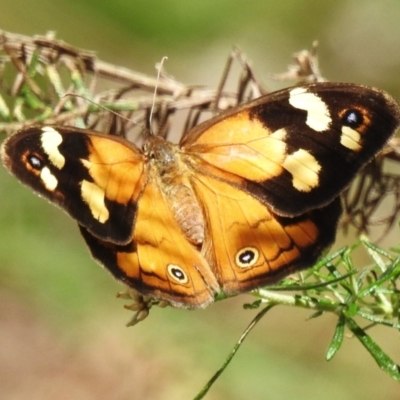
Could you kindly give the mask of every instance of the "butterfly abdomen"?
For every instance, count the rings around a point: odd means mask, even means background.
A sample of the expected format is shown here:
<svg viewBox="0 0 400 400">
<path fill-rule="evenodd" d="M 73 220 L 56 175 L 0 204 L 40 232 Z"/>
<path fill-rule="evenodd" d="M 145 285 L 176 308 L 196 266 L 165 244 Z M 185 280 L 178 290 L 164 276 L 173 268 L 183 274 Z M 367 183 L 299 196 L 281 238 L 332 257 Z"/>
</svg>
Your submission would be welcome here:
<svg viewBox="0 0 400 400">
<path fill-rule="evenodd" d="M 169 187 L 167 193 L 170 206 L 175 218 L 189 241 L 196 245 L 202 244 L 204 239 L 204 219 L 199 205 L 191 188 L 182 184 L 174 184 Z"/>
</svg>

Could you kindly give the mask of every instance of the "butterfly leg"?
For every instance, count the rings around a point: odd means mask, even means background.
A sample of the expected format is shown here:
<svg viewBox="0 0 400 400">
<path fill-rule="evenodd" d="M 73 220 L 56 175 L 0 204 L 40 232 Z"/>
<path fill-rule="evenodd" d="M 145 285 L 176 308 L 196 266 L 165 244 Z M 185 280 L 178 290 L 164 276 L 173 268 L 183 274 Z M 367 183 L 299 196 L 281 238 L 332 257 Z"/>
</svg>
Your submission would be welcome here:
<svg viewBox="0 0 400 400">
<path fill-rule="evenodd" d="M 163 308 L 171 304 L 168 301 L 156 299 L 149 295 L 142 295 L 132 288 L 126 287 L 126 290 L 117 294 L 117 298 L 132 300 L 132 303 L 124 306 L 127 309 L 135 312 L 131 319 L 130 319 L 126 325 L 128 327 L 133 326 L 142 321 L 147 317 L 152 306 L 156 305 Z"/>
</svg>

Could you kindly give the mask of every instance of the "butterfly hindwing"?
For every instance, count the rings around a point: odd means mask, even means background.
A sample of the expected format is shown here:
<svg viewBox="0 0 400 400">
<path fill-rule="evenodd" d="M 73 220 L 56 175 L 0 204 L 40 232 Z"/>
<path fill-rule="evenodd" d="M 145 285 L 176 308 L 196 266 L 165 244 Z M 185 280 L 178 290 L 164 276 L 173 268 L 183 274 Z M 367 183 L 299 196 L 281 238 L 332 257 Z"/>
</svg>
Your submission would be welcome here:
<svg viewBox="0 0 400 400">
<path fill-rule="evenodd" d="M 204 307 L 213 301 L 215 293 L 219 292 L 219 286 L 214 274 L 206 260 L 195 246 L 190 243 L 182 234 L 181 230 L 175 219 L 158 186 L 150 179 L 139 200 L 136 221 L 131 243 L 125 246 L 111 245 L 98 239 L 89 233 L 82 227 L 81 230 L 94 258 L 109 269 L 115 277 L 144 294 L 151 294 L 156 298 L 166 299 L 175 306 Z"/>
<path fill-rule="evenodd" d="M 294 218 L 280 217 L 274 214 L 255 198 L 227 183 L 204 175 L 196 174 L 193 178 L 193 185 L 200 202 L 204 205 L 207 235 L 203 250 L 206 257 L 215 270 L 225 294 L 230 295 L 246 291 L 275 282 L 290 273 L 307 267 L 313 264 L 324 250 L 334 241 L 337 225 L 341 212 L 340 200 L 336 199 L 329 205 Z"/>
<path fill-rule="evenodd" d="M 286 216 L 294 216 L 328 204 L 349 184 L 361 167 L 371 159 L 384 145 L 400 123 L 399 105 L 390 96 L 378 90 L 358 85 L 337 83 L 322 83 L 301 87 L 285 89 L 252 101 L 230 112 L 197 126 L 182 139 L 181 147 L 197 161 L 191 163 L 199 172 L 205 170 L 251 193 L 278 214 Z"/>
</svg>

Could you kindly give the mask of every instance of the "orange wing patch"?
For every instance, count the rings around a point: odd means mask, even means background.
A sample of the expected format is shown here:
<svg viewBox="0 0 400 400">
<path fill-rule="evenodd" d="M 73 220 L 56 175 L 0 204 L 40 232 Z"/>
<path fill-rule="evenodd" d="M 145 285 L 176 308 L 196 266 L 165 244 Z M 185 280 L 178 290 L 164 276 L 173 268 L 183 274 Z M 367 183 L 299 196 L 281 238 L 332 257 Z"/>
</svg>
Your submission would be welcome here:
<svg viewBox="0 0 400 400">
<path fill-rule="evenodd" d="M 128 280 L 133 279 L 145 287 L 151 288 L 151 293 L 168 300 L 174 305 L 179 306 L 204 307 L 214 300 L 214 293 L 219 292 L 219 285 L 207 262 L 195 246 L 186 239 L 175 219 L 158 186 L 151 178 L 139 200 L 135 226 L 132 240 L 137 250 L 133 252 L 117 252 L 118 265 L 124 273 Z"/>
<path fill-rule="evenodd" d="M 210 164 L 221 168 L 225 171 L 253 181 L 263 181 L 280 175 L 283 171 L 283 165 L 287 151 L 285 141 L 286 132 L 284 128 L 271 133 L 259 120 L 250 118 L 248 110 L 240 113 L 225 119 L 208 128 L 193 144 L 183 146 L 184 151 L 188 154 L 192 154 Z"/>
<path fill-rule="evenodd" d="M 325 232 L 321 232 L 312 215 L 291 220 L 277 217 L 272 213 L 265 206 L 252 196 L 228 184 L 197 173 L 192 179 L 193 185 L 197 196 L 204 207 L 207 230 L 204 252 L 206 258 L 213 267 L 224 292 L 229 295 L 253 289 L 270 283 L 302 266 L 303 264 L 312 262 L 312 253 L 318 253 L 324 246 L 326 241 L 331 241 L 335 234 L 336 221 Z M 336 220 L 340 212 L 340 207 L 336 202 L 335 210 L 332 215 L 332 221 Z"/>
<path fill-rule="evenodd" d="M 125 204 L 131 201 L 136 201 L 143 187 L 143 177 L 145 156 L 135 148 L 126 146 L 126 143 L 121 143 L 114 140 L 108 140 L 103 137 L 96 136 L 92 136 L 88 147 L 89 155 L 88 159 L 81 159 L 82 164 L 87 168 L 89 174 L 93 179 L 96 185 L 103 190 L 105 196 L 108 200 L 120 203 Z"/>
</svg>

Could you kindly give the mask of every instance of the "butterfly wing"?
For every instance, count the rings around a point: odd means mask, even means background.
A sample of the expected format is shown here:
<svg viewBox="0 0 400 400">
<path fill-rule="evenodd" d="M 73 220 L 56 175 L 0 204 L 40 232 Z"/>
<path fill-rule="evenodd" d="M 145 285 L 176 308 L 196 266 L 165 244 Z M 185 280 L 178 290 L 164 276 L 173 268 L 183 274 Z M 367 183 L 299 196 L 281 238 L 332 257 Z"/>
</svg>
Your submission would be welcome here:
<svg viewBox="0 0 400 400">
<path fill-rule="evenodd" d="M 39 194 L 62 208 L 95 236 L 103 240 L 121 244 L 129 243 L 131 239 L 137 200 L 147 179 L 144 167 L 145 157 L 136 147 L 115 137 L 68 127 L 32 127 L 16 133 L 6 140 L 2 147 L 2 157 L 4 165 L 23 183 Z"/>
<path fill-rule="evenodd" d="M 142 294 L 148 294 L 156 298 L 167 300 L 176 307 L 205 307 L 214 300 L 214 296 L 220 289 L 215 277 L 209 265 L 198 249 L 186 239 L 163 196 L 152 175 L 141 196 L 137 210 L 135 226 L 131 243 L 124 246 L 115 245 L 100 240 L 89 233 L 85 228 L 81 227 L 81 231 L 89 247 L 94 258 L 106 267 L 116 278 L 137 290 Z"/>
<path fill-rule="evenodd" d="M 203 307 L 213 301 L 215 293 L 219 292 L 219 286 L 207 262 L 196 247 L 186 240 L 158 186 L 156 172 L 147 161 L 145 155 L 129 142 L 112 136 L 69 127 L 32 127 L 15 134 L 5 141 L 2 148 L 2 156 L 5 166 L 25 184 L 42 196 L 61 207 L 78 222 L 83 236 L 93 256 L 117 278 L 142 293 L 168 300 L 175 306 Z"/>
<path fill-rule="evenodd" d="M 293 272 L 313 265 L 321 254 L 335 239 L 337 225 L 341 212 L 340 200 L 336 199 L 327 206 L 293 218 L 277 216 L 253 196 L 229 184 L 205 175 L 197 174 L 192 176 L 192 183 L 198 198 L 203 206 L 207 230 L 203 251 L 205 257 L 213 267 L 223 290 L 226 295 L 231 295 L 246 291 L 272 283 Z"/>
<path fill-rule="evenodd" d="M 282 90 L 260 98 L 230 112 L 224 113 L 194 128 L 181 141 L 182 150 L 189 156 L 187 162 L 196 172 L 209 174 L 229 182 L 256 197 L 278 214 L 284 216 L 300 215 L 310 210 L 327 205 L 349 184 L 361 167 L 371 159 L 383 146 L 400 124 L 400 109 L 398 103 L 383 92 L 370 88 L 351 84 L 331 83 L 319 83 L 311 85 Z"/>
<path fill-rule="evenodd" d="M 226 294 L 234 294 L 274 282 L 293 271 L 311 266 L 326 248 L 333 243 L 341 210 L 339 195 L 363 165 L 381 149 L 400 123 L 400 106 L 387 95 L 377 90 L 355 85 L 328 83 L 283 90 L 261 98 L 206 122 L 188 133 L 181 141 L 183 155 L 191 173 L 191 181 L 197 197 L 202 206 L 205 219 L 206 231 L 203 253 L 214 269 L 223 290 Z"/>
</svg>

